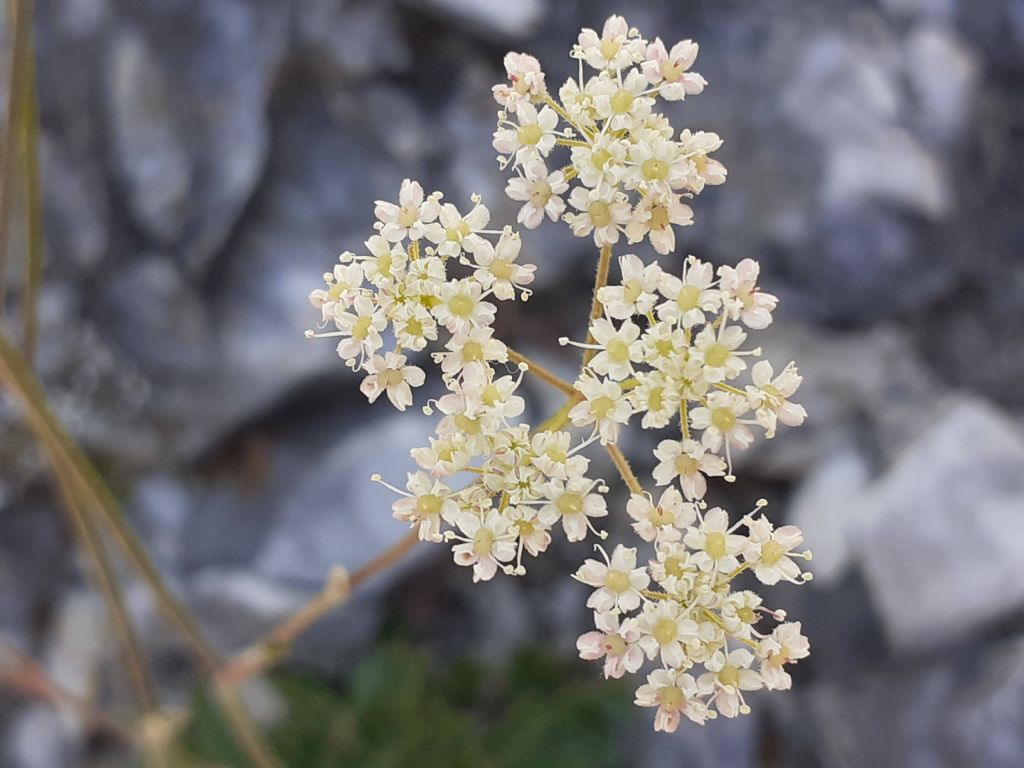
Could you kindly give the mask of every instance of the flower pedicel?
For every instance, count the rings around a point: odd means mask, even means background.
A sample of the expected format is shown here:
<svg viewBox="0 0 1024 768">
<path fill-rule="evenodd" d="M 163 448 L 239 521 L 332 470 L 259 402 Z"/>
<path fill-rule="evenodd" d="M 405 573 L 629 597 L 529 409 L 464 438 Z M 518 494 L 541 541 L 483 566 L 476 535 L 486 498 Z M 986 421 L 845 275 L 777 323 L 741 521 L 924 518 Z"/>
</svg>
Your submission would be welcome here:
<svg viewBox="0 0 1024 768">
<path fill-rule="evenodd" d="M 674 731 L 683 716 L 692 722 L 747 713 L 746 692 L 791 687 L 787 666 L 810 653 L 799 626 L 736 582 L 748 570 L 760 584 L 807 582 L 801 532 L 793 526 L 775 527 L 763 514 L 764 500 L 738 519 L 705 501 L 709 478 L 733 479 L 733 452 L 805 420 L 804 409 L 790 400 L 802 381 L 793 362 L 776 372 L 747 337 L 770 324 L 778 299 L 758 289 L 759 266 L 751 259 L 718 268 L 688 255 L 675 273 L 626 252 L 618 257 L 620 280 L 608 283 L 613 246 L 647 240 L 660 255 L 674 253 L 677 228 L 693 223 L 689 199 L 726 178 L 726 168 L 710 155 L 722 145 L 717 134 L 675 129 L 657 109 L 659 101 L 679 101 L 702 92 L 707 82 L 691 69 L 699 49 L 694 42 L 646 41 L 619 16 L 612 16 L 600 32 L 584 28 L 570 55 L 579 60 L 579 74 L 551 94 L 538 60 L 522 52 L 505 56 L 508 80 L 492 89 L 500 108 L 493 144 L 510 175 L 506 194 L 522 204 L 517 223 L 533 229 L 546 220 L 566 222 L 578 237 L 592 239 L 600 253 L 587 339 L 558 341 L 585 350 L 577 381 L 567 383 L 510 349 L 494 335 L 492 326 L 499 303 L 527 299 L 536 267 L 520 262 L 521 240 L 513 228 L 489 229 L 489 211 L 477 196 L 465 212 L 411 180 L 403 181 L 397 203 L 378 201 L 376 231 L 359 255 L 347 251 L 310 297 L 328 330 L 306 335 L 338 338 L 337 354 L 364 377 L 360 388 L 372 403 L 383 395 L 400 411 L 410 406 L 427 373 L 409 359 L 429 346 L 447 393 L 423 407 L 439 419 L 430 443 L 411 452 L 418 469 L 409 472 L 392 511 L 424 540 L 450 543 L 455 563 L 472 568 L 474 581 L 525 573 L 525 560 L 545 552 L 555 534 L 574 541 L 607 535 L 595 528 L 608 513 L 605 483 L 590 476 L 585 449 L 598 443 L 609 452 L 631 494 L 623 513 L 648 553 L 645 563 L 635 548 L 620 544 L 583 564 L 574 577 L 589 587 L 596 628 L 577 641 L 581 657 L 602 662 L 606 678 L 654 667 L 636 691 L 636 704 L 656 709 L 654 729 Z M 654 450 L 656 496 L 644 489 L 616 445 L 621 432 L 636 416 L 644 429 L 673 430 Z M 568 394 L 565 405 L 542 425 L 527 425 L 518 386 L 529 371 Z"/>
</svg>

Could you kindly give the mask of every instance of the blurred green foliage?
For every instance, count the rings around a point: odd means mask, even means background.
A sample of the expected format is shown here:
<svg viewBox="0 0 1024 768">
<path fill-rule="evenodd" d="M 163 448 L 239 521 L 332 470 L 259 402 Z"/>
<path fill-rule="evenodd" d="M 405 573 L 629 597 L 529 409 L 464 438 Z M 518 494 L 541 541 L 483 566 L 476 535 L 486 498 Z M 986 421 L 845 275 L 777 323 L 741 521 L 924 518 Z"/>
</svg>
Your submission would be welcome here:
<svg viewBox="0 0 1024 768">
<path fill-rule="evenodd" d="M 609 768 L 627 763 L 617 742 L 621 724 L 633 716 L 629 690 L 617 681 L 579 680 L 578 667 L 531 650 L 523 651 L 501 668 L 488 668 L 474 662 L 461 662 L 444 669 L 433 667 L 427 654 L 395 640 L 377 648 L 357 669 L 345 685 L 335 687 L 309 675 L 279 674 L 272 680 L 289 707 L 288 719 L 270 732 L 272 745 L 289 768 L 543 768 Z M 200 765 L 245 766 L 212 703 L 202 699 L 196 702 L 195 716 L 185 744 Z"/>
</svg>

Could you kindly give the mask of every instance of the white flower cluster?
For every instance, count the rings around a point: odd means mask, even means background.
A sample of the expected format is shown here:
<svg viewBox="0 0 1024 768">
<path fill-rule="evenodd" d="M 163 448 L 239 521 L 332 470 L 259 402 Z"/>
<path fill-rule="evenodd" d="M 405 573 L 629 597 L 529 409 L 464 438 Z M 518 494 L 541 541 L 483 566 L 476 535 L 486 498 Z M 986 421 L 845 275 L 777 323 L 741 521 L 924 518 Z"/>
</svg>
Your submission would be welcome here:
<svg viewBox="0 0 1024 768">
<path fill-rule="evenodd" d="M 598 291 L 603 313 L 590 324 L 590 342 L 581 344 L 592 356 L 575 385 L 583 398 L 569 413 L 574 425 L 592 427 L 603 442 L 615 442 L 620 426 L 639 413 L 643 428 L 662 429 L 679 418 L 679 439 L 661 440 L 655 451 L 654 481 L 665 489 L 656 505 L 648 494 L 633 492 L 626 509 L 639 538 L 654 545 L 654 556 L 647 566 L 637 566 L 637 550 L 619 545 L 604 563 L 589 559 L 575 577 L 596 588 L 587 605 L 595 610 L 596 631 L 581 636 L 578 645 L 583 659 L 604 659 L 605 676 L 614 677 L 639 670 L 645 658 L 663 663 L 636 692 L 636 704 L 658 708 L 655 729 L 674 731 L 682 714 L 699 724 L 719 713 L 730 718 L 748 711 L 743 691 L 789 688 L 790 679 L 783 666 L 809 654 L 798 623 L 783 623 L 766 635 L 756 625 L 767 616 L 781 621 L 785 614 L 764 609 L 756 592 L 733 589 L 733 579 L 749 569 L 764 584 L 808 581 L 793 558 L 810 558 L 808 552 L 793 552 L 803 542 L 799 530 L 789 525 L 776 529 L 764 516 L 747 515 L 731 527 L 724 509 L 706 509 L 707 476 L 732 476 L 731 448 L 747 448 L 757 426 L 772 438 L 778 423 L 796 427 L 804 421 L 805 409 L 789 400 L 802 381 L 792 362 L 777 377 L 768 361 L 757 361 L 750 369 L 751 383 L 740 389 L 734 382 L 749 368 L 745 358 L 760 355 L 760 350 L 741 350 L 748 332 L 768 326 L 778 299 L 757 289 L 758 265 L 749 259 L 719 269 L 690 256 L 679 278 L 653 264 L 645 265 L 634 254 L 620 257 L 621 283 Z"/>
<path fill-rule="evenodd" d="M 493 141 L 501 165 L 516 171 L 506 190 L 510 198 L 523 203 L 517 220 L 527 228 L 536 228 L 545 217 L 566 220 L 578 237 L 592 236 L 598 246 L 616 244 L 623 233 L 631 244 L 648 238 L 658 253 L 669 254 L 675 247 L 674 227 L 692 224 L 693 212 L 683 200 L 700 193 L 706 184 L 722 184 L 727 176 L 723 164 L 708 156 L 722 145 L 719 136 L 708 132 L 676 131 L 664 115 L 656 111 L 657 100 L 676 101 L 701 92 L 707 81 L 690 70 L 698 53 L 698 45 L 686 39 L 669 48 L 658 38 L 648 43 L 618 15 L 607 19 L 601 33 L 584 28 L 570 54 L 579 60 L 579 78 L 566 80 L 555 99 L 547 90 L 544 74 L 536 58 L 522 53 L 509 53 L 504 60 L 509 81 L 493 87 L 494 96 L 501 108 Z M 556 147 L 565 147 L 568 162 L 563 169 L 549 168 Z M 584 64 L 594 72 L 585 77 Z"/>
<path fill-rule="evenodd" d="M 336 350 L 352 369 L 366 371 L 361 389 L 372 403 L 383 393 L 399 411 L 412 404 L 411 388 L 423 385 L 426 373 L 417 366 L 407 364 L 406 350 L 417 352 L 439 339 L 439 328 L 450 334 L 441 362 L 448 382 L 457 380 L 468 363 L 488 361 L 487 353 L 504 355 L 504 346 L 491 341 L 496 306 L 487 299 L 512 300 L 518 291 L 525 300 L 536 267 L 517 263 L 521 247 L 520 237 L 508 227 L 500 231 L 487 230 L 489 210 L 474 196 L 472 209 L 464 216 L 453 204 L 443 203 L 440 191 L 426 197 L 418 181 L 403 180 L 398 203 L 376 202 L 377 233 L 364 243 L 369 254 L 342 253 L 333 272 L 323 275 L 327 287 L 311 292 L 310 302 L 322 312 L 322 324 L 335 326 L 333 331 L 317 333 L 308 330 L 307 337 L 341 337 Z M 396 342 L 393 350 L 382 353 L 385 330 L 391 327 Z M 448 274 L 454 261 L 469 268 L 461 278 Z"/>
<path fill-rule="evenodd" d="M 760 356 L 760 349 L 743 350 L 748 329 L 762 329 L 770 324 L 777 297 L 757 289 L 758 264 L 750 259 L 719 268 L 717 280 L 712 265 L 689 256 L 679 278 L 630 254 L 620 257 L 621 283 L 604 287 L 597 293 L 604 313 L 590 323 L 590 341 L 578 344 L 562 337 L 561 343 L 583 347 L 594 353 L 574 385 L 583 398 L 568 415 L 576 426 L 593 425 L 603 442 L 615 442 L 620 427 L 636 414 L 642 414 L 641 427 L 658 430 L 680 420 L 680 440 L 663 440 L 654 451 L 659 463 L 652 474 L 660 486 L 678 479 L 688 500 L 705 496 L 708 475 L 732 477 L 732 448 L 746 449 L 754 439 L 753 427 L 760 427 L 770 439 L 779 423 L 796 427 L 805 420 L 805 409 L 789 400 L 802 381 L 793 362 L 776 375 L 770 363 L 761 359 L 749 369 L 751 383 L 743 389 L 731 384 L 748 369 L 746 358 Z"/>
<path fill-rule="evenodd" d="M 425 371 L 408 363 L 403 350 L 419 351 L 439 339 L 440 328 L 449 334 L 443 350 L 432 354 L 448 392 L 433 403 L 442 416 L 428 446 L 412 450 L 413 458 L 422 469 L 407 475 L 406 491 L 388 485 L 402 497 L 392 506 L 395 517 L 415 527 L 421 540 L 452 541 L 456 563 L 473 567 L 474 580 L 490 580 L 500 568 L 510 574 L 524 574 L 523 552 L 537 557 L 550 544 L 552 528 L 560 523 L 569 541 L 579 541 L 593 530 L 591 519 L 607 515 L 602 485 L 586 476 L 589 460 L 578 452 L 592 441 L 573 444 L 570 432 L 547 430 L 532 435 L 530 425 L 518 422 L 526 404 L 516 393 L 527 365 L 521 364 L 517 376 L 508 375 L 509 350 L 492 332 L 496 308 L 487 298 L 506 300 L 528 296 L 526 286 L 533 281 L 534 266 L 517 264 L 522 240 L 508 228 L 498 232 L 485 229 L 490 215 L 478 199 L 465 217 L 436 192 L 426 198 L 418 182 L 405 180 L 397 204 L 377 201 L 378 233 L 365 243 L 370 255 L 342 254 L 334 272 L 325 276 L 327 288 L 314 290 L 309 298 L 335 330 L 307 336 L 341 337 L 337 352 L 352 367 L 366 372 L 361 388 L 372 403 L 384 392 L 399 411 L 412 404 L 411 388 L 424 384 Z M 394 350 L 381 353 L 385 328 L 392 327 L 396 342 Z M 449 479 L 464 472 L 474 479 L 459 490 L 452 488 Z M 448 275 L 455 261 L 468 269 L 462 278 Z"/>
<path fill-rule="evenodd" d="M 506 192 L 523 203 L 518 222 L 532 229 L 546 219 L 566 221 L 578 237 L 592 236 L 600 251 L 588 339 L 570 343 L 585 350 L 579 376 L 570 384 L 510 350 L 492 332 L 497 300 L 526 299 L 535 267 L 518 263 L 520 239 L 511 229 L 487 230 L 489 213 L 476 197 L 466 214 L 406 179 L 397 204 L 377 202 L 377 233 L 366 242 L 368 255 L 346 254 L 311 300 L 334 330 L 313 335 L 339 337 L 338 355 L 366 374 L 361 388 L 372 402 L 384 393 L 402 411 L 426 375 L 403 354 L 431 348 L 447 393 L 423 408 L 441 417 L 428 445 L 411 452 L 419 469 L 409 474 L 392 511 L 424 540 L 451 542 L 456 563 L 472 567 L 474 581 L 524 573 L 523 556 L 545 552 L 559 526 L 569 541 L 582 541 L 607 512 L 604 482 L 589 477 L 583 449 L 598 442 L 607 450 L 630 492 L 625 512 L 651 556 L 638 565 L 638 549 L 619 545 L 601 560 L 587 560 L 574 577 L 595 589 L 586 604 L 594 611 L 596 629 L 578 638 L 582 658 L 603 661 L 606 678 L 638 672 L 647 661 L 661 664 L 636 691 L 637 705 L 657 708 L 655 730 L 674 731 L 683 716 L 697 722 L 749 712 L 745 692 L 790 687 L 787 665 L 809 655 L 808 641 L 782 611 L 768 609 L 748 584 L 804 583 L 812 578 L 797 563 L 810 558 L 797 527 L 773 525 L 757 508 L 736 520 L 704 501 L 711 476 L 733 480 L 733 450 L 748 448 L 758 432 L 771 439 L 779 425 L 798 427 L 807 415 L 792 399 L 802 380 L 793 362 L 777 372 L 747 342 L 748 332 L 767 328 L 779 300 L 758 288 L 759 265 L 750 258 L 718 269 L 689 255 L 678 274 L 628 253 L 619 257 L 620 281 L 607 283 L 613 243 L 649 240 L 662 255 L 675 250 L 675 227 L 693 222 L 687 199 L 725 180 L 726 169 L 708 155 L 722 144 L 716 134 L 675 130 L 654 108 L 659 98 L 673 102 L 703 90 L 705 79 L 690 71 L 698 46 L 687 40 L 668 49 L 660 40 L 646 41 L 619 16 L 610 17 L 600 33 L 585 28 L 572 52 L 581 70 L 552 97 L 537 59 L 513 52 L 504 59 L 509 81 L 493 88 L 501 109 L 493 142 L 503 165 L 515 171 Z M 677 429 L 654 450 L 653 482 L 663 488 L 655 504 L 617 446 L 621 429 L 636 415 L 645 429 Z M 520 420 L 526 404 L 516 391 L 528 370 L 567 395 L 564 407 L 535 429 Z M 556 171 L 548 166 L 555 151 L 566 151 L 568 164 Z M 394 334 L 395 349 L 382 353 L 387 328 Z M 584 65 L 597 72 L 584 79 Z"/>
<path fill-rule="evenodd" d="M 635 693 L 638 706 L 657 707 L 655 730 L 675 731 L 682 715 L 699 724 L 720 714 L 730 718 L 749 711 L 743 692 L 764 688 L 778 690 L 790 688 L 791 679 L 784 666 L 808 655 L 809 647 L 798 622 L 778 623 L 770 632 L 763 627 L 766 620 L 784 621 L 785 612 L 766 609 L 755 591 L 735 589 L 734 578 L 751 569 L 760 582 L 771 585 L 783 580 L 800 583 L 811 577 L 801 571 L 794 559 L 809 558 L 809 553 L 795 551 L 803 537 L 792 525 L 776 528 L 763 516 L 747 515 L 730 527 L 727 513 L 720 508 L 704 509 L 700 502 L 687 502 L 674 486 L 666 489 L 656 504 L 647 494 L 634 493 L 626 507 L 640 538 L 653 544 L 654 556 L 646 566 L 637 564 L 637 550 L 619 545 L 605 561 L 587 560 L 575 577 L 595 589 L 586 604 L 595 610 L 596 630 L 581 635 L 577 646 L 583 659 L 603 660 L 605 677 L 614 678 L 638 671 L 647 659 L 661 663 Z"/>
</svg>

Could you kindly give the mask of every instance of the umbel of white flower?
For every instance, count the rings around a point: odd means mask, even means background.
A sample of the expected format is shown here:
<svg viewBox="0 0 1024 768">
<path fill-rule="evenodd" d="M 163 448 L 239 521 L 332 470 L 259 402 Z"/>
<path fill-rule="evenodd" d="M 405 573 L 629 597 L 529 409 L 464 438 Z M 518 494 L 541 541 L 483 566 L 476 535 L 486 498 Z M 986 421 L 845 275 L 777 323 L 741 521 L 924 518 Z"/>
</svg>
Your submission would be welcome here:
<svg viewBox="0 0 1024 768">
<path fill-rule="evenodd" d="M 706 80 L 690 70 L 698 51 L 695 42 L 648 42 L 616 15 L 600 31 L 584 29 L 572 51 L 580 72 L 551 96 L 538 60 L 519 52 L 505 56 L 508 81 L 493 87 L 500 108 L 494 142 L 502 166 L 513 172 L 506 194 L 523 204 L 517 220 L 529 229 L 559 219 L 601 248 L 587 340 L 558 342 L 586 350 L 576 382 L 565 382 L 508 348 L 492 330 L 499 302 L 528 299 L 536 267 L 519 262 L 521 240 L 512 228 L 489 229 L 489 211 L 475 195 L 465 213 L 409 179 L 402 183 L 397 202 L 377 201 L 375 230 L 360 254 L 345 252 L 310 299 L 321 312 L 319 337 L 336 337 L 338 355 L 363 376 L 361 389 L 372 403 L 383 395 L 400 411 L 409 407 L 428 376 L 414 361 L 433 360 L 446 393 L 422 407 L 439 420 L 428 445 L 412 450 L 415 465 L 401 489 L 373 476 L 399 494 L 392 511 L 424 540 L 450 543 L 456 564 L 471 567 L 474 581 L 525 573 L 527 559 L 541 555 L 559 532 L 572 542 L 605 535 L 594 524 L 608 514 L 605 483 L 589 476 L 588 448 L 601 446 L 610 453 L 631 495 L 624 510 L 649 559 L 621 544 L 584 563 L 574 577 L 590 587 L 596 628 L 577 641 L 582 658 L 602 661 L 606 678 L 654 667 L 636 693 L 636 704 L 656 709 L 655 730 L 674 731 L 683 716 L 694 722 L 749 712 L 746 692 L 790 687 L 787 666 L 808 655 L 808 641 L 782 611 L 765 608 L 753 585 L 809 581 L 800 531 L 792 526 L 775 527 L 763 514 L 764 501 L 736 520 L 705 501 L 711 478 L 733 481 L 733 452 L 805 420 L 804 408 L 791 401 L 802 380 L 793 362 L 776 371 L 747 336 L 770 325 L 778 300 L 758 287 L 759 265 L 750 258 L 718 269 L 689 255 L 674 272 L 629 253 L 618 256 L 619 281 L 607 281 L 613 244 L 649 240 L 662 255 L 675 251 L 675 227 L 693 223 L 686 200 L 725 180 L 725 167 L 708 155 L 722 144 L 716 134 L 676 130 L 656 109 L 659 100 L 678 101 L 702 91 Z M 621 430 L 636 418 L 643 429 L 669 430 L 654 451 L 653 485 L 661 487 L 657 503 L 636 478 L 617 446 Z M 528 371 L 569 394 L 565 406 L 536 428 L 523 420 L 525 401 L 516 391 Z M 549 167 L 557 152 L 566 155 L 563 168 Z"/>
</svg>

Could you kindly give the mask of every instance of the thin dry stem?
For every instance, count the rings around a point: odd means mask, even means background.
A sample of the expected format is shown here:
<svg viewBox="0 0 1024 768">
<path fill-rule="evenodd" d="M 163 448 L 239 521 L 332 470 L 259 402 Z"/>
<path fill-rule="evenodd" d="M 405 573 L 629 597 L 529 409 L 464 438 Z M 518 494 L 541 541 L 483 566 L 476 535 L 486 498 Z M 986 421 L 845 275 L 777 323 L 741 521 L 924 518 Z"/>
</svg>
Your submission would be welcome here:
<svg viewBox="0 0 1024 768">
<path fill-rule="evenodd" d="M 50 410 L 43 390 L 14 345 L 0 332 L 0 379 L 23 405 L 30 424 L 45 447 L 53 465 L 63 464 L 75 480 L 75 485 L 84 496 L 84 508 L 99 513 L 99 521 L 106 524 L 124 553 L 153 591 L 166 614 L 188 640 L 200 669 L 210 678 L 215 678 L 219 665 L 218 657 L 190 615 L 167 588 L 144 548 L 121 516 L 119 507 L 113 495 L 84 453 L 65 432 Z M 240 748 L 256 768 L 276 768 L 279 763 L 240 703 L 229 693 L 219 697 L 227 724 Z"/>
<path fill-rule="evenodd" d="M 10 644 L 0 641 L 0 683 L 28 697 L 48 703 L 56 707 L 73 710 L 82 723 L 91 730 L 110 734 L 129 744 L 134 744 L 134 736 L 128 728 L 105 714 L 95 711 L 87 701 L 57 684 L 49 675 L 43 666 Z"/>
<path fill-rule="evenodd" d="M 602 305 L 598 296 L 600 289 L 607 285 L 610 268 L 612 249 L 610 245 L 605 245 L 601 247 L 596 273 L 588 325 L 587 344 L 592 345 L 596 342 L 590 330 L 590 326 L 602 313 Z M 596 349 L 588 348 L 584 352 L 582 368 L 586 368 L 596 353 Z"/>
<path fill-rule="evenodd" d="M 611 458 L 624 482 L 632 493 L 642 493 L 643 490 L 641 484 L 632 470 L 627 460 L 617 445 L 608 442 L 605 446 L 607 452 Z"/>
<path fill-rule="evenodd" d="M 574 396 L 578 393 L 573 385 L 527 357 L 509 348 L 508 353 L 510 359 L 517 363 L 525 363 L 528 367 L 527 372 L 546 382 L 569 396 Z"/>
</svg>

